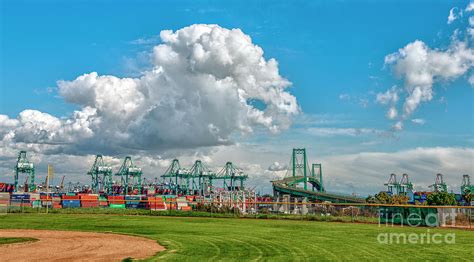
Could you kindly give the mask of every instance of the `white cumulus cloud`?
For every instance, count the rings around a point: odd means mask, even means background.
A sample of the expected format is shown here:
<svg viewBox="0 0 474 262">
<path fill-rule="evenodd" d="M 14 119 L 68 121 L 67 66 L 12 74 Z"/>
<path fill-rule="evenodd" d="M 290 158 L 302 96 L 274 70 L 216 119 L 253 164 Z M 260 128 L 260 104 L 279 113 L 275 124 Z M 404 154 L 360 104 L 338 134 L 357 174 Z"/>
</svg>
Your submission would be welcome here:
<svg viewBox="0 0 474 262">
<path fill-rule="evenodd" d="M 399 99 L 399 94 L 398 96 L 399 90 L 395 87 L 397 86 L 395 86 L 383 93 L 378 93 L 376 96 L 376 102 L 377 102 L 384 105 L 391 104 L 395 104 L 397 103 Z"/>
<path fill-rule="evenodd" d="M 470 2 L 465 9 L 466 12 L 470 12 L 474 10 L 474 2 Z"/>
<path fill-rule="evenodd" d="M 456 7 L 450 9 L 448 18 L 447 23 L 447 24 L 451 24 L 452 23 L 457 19 L 463 15 L 462 10 L 458 10 L 458 8 Z"/>
<path fill-rule="evenodd" d="M 426 121 L 425 119 L 415 118 L 416 119 L 412 119 L 411 122 L 415 124 L 422 125 L 423 125 L 427 122 Z"/>
<path fill-rule="evenodd" d="M 434 95 L 433 86 L 436 82 L 453 80 L 469 72 L 474 65 L 474 51 L 467 40 L 463 42 L 454 38 L 451 44 L 447 49 L 433 49 L 427 46 L 424 42 L 417 40 L 408 44 L 394 53 L 390 54 L 385 57 L 385 64 L 393 66 L 393 69 L 396 75 L 404 80 L 406 96 L 403 107 L 403 112 L 400 122 L 395 124 L 394 129 L 400 131 L 403 127 L 401 122 L 409 117 L 417 108 L 421 103 L 431 101 Z M 394 106 L 398 100 L 398 93 L 396 98 L 392 88 L 386 92 L 377 95 L 377 101 L 382 104 L 388 104 L 392 101 L 387 117 L 393 120 L 396 116 Z"/>
<path fill-rule="evenodd" d="M 24 110 L 16 119 L 0 116 L 0 134 L 17 143 L 30 143 L 61 144 L 61 151 L 72 151 L 66 144 L 73 144 L 76 151 L 93 151 L 94 148 L 117 153 L 129 150 L 138 150 L 195 147 L 228 144 L 232 142 L 231 136 L 237 134 L 252 133 L 256 128 L 263 128 L 275 133 L 286 129 L 291 125 L 292 117 L 298 114 L 300 110 L 295 97 L 287 91 L 292 83 L 280 75 L 277 61 L 273 59 L 265 59 L 263 49 L 252 42 L 251 38 L 239 29 L 227 29 L 216 25 L 196 24 L 175 31 L 165 30 L 160 33 L 161 43 L 153 48 L 153 68 L 134 78 L 125 78 L 109 75 L 100 75 L 95 72 L 84 74 L 71 81 L 65 80 L 58 81 L 59 94 L 68 102 L 76 104 L 81 108 L 68 118 L 60 118 L 34 110 Z M 11 130 L 6 134 L 5 128 Z"/>
<path fill-rule="evenodd" d="M 401 121 L 397 121 L 392 127 L 393 130 L 398 131 L 402 130 L 404 125 L 403 126 L 403 122 Z"/>
<path fill-rule="evenodd" d="M 351 136 L 368 135 L 373 134 L 378 135 L 382 135 L 384 132 L 380 130 L 368 128 L 328 128 L 310 127 L 312 128 L 307 128 L 306 132 L 311 135 L 316 136 L 323 137 L 344 136 Z"/>
<path fill-rule="evenodd" d="M 386 114 L 387 118 L 392 120 L 396 118 L 398 115 L 398 111 L 396 107 L 396 105 L 399 100 L 399 92 L 398 87 L 394 86 L 391 88 L 383 93 L 378 93 L 376 96 L 376 102 L 383 105 L 390 105 L 390 107 Z"/>
<path fill-rule="evenodd" d="M 288 165 L 279 163 L 280 162 L 276 161 L 275 162 L 271 164 L 268 168 L 269 171 L 284 171 L 288 170 Z"/>
<path fill-rule="evenodd" d="M 398 112 L 396 108 L 393 105 L 392 108 L 391 106 L 387 112 L 386 116 L 387 118 L 392 120 L 396 118 L 398 116 Z"/>
<path fill-rule="evenodd" d="M 473 85 L 473 78 L 472 69 L 474 66 L 474 50 L 472 46 L 472 42 L 474 34 L 474 17 L 468 17 L 468 26 L 463 30 L 460 28 L 455 29 L 451 38 L 451 42 L 449 46 L 445 48 L 431 48 L 421 40 L 416 40 L 399 49 L 398 51 L 388 55 L 385 58 L 385 65 L 391 66 L 396 76 L 404 80 L 405 85 L 404 92 L 399 93 L 404 97 L 403 110 L 399 115 L 396 109 L 398 98 L 398 92 L 396 99 L 391 99 L 392 90 L 377 95 L 377 103 L 391 106 L 386 115 L 389 119 L 399 118 L 393 126 L 394 131 L 403 129 L 403 121 L 407 120 L 417 109 L 421 103 L 431 101 L 435 94 L 434 89 L 435 83 L 452 81 L 466 74 L 472 75 L 468 78 L 469 83 Z M 468 13 L 474 10 L 474 3 L 470 2 L 464 10 L 455 7 L 451 9 L 448 19 L 448 25 L 456 20 L 466 17 L 464 12 Z"/>
<path fill-rule="evenodd" d="M 471 85 L 474 86 L 474 74 L 472 74 L 469 78 L 468 80 Z"/>
</svg>

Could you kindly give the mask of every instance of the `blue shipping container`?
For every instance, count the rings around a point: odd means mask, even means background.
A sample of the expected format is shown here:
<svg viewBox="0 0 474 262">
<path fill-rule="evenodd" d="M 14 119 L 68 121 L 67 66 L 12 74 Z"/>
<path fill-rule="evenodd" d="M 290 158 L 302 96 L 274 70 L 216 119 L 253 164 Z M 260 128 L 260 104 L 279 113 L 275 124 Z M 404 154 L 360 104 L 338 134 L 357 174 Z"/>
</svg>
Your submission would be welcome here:
<svg viewBox="0 0 474 262">
<path fill-rule="evenodd" d="M 79 208 L 81 207 L 80 200 L 62 200 L 62 207 L 65 208 Z"/>
</svg>

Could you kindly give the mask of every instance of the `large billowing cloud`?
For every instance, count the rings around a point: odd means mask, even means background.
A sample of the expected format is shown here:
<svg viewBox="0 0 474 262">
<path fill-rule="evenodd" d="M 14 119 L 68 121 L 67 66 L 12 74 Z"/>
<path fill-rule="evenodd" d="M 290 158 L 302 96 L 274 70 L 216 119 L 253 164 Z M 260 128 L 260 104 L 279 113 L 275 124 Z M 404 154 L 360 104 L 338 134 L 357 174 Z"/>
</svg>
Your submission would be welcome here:
<svg viewBox="0 0 474 262">
<path fill-rule="evenodd" d="M 216 25 L 197 24 L 175 31 L 165 30 L 160 33 L 161 43 L 153 48 L 153 68 L 136 78 L 124 78 L 108 75 L 100 75 L 95 72 L 82 75 L 71 81 L 58 81 L 59 94 L 68 102 L 78 105 L 81 108 L 68 118 L 60 118 L 34 110 L 24 110 L 15 120 L 0 115 L 0 134 L 3 138 L 1 143 L 35 143 L 49 146 L 58 151 L 70 153 L 90 153 L 97 149 L 107 153 L 124 153 L 133 150 L 156 150 L 170 148 L 192 148 L 232 143 L 231 137 L 236 134 L 252 133 L 256 128 L 263 128 L 275 133 L 288 128 L 294 115 L 298 114 L 299 108 L 295 97 L 286 91 L 292 84 L 280 75 L 277 61 L 273 59 L 265 59 L 263 49 L 252 43 L 251 38 L 239 29 L 226 29 Z"/>
</svg>

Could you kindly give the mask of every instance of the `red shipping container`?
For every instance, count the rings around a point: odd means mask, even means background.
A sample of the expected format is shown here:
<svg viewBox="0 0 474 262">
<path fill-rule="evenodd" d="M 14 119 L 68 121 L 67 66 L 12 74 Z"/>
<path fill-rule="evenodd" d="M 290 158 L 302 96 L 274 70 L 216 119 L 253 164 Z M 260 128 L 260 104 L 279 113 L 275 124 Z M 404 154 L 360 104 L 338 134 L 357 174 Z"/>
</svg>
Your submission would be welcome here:
<svg viewBox="0 0 474 262">
<path fill-rule="evenodd" d="M 50 196 L 46 195 L 40 195 L 40 200 L 52 200 L 52 197 L 49 195 Z"/>
<path fill-rule="evenodd" d="M 186 200 L 189 202 L 190 202 L 194 201 L 194 197 L 192 196 L 186 196 Z"/>
<path fill-rule="evenodd" d="M 86 200 L 82 199 L 81 200 L 81 205 L 84 206 L 84 205 L 89 206 L 94 205 L 98 206 L 99 202 L 98 199 L 94 200 L 84 199 Z"/>
<path fill-rule="evenodd" d="M 80 195 L 80 199 L 98 199 L 98 196 L 96 195 Z"/>
<path fill-rule="evenodd" d="M 76 195 L 75 196 L 63 195 L 62 198 L 64 200 L 79 200 L 80 198 L 80 196 Z"/>
<path fill-rule="evenodd" d="M 81 205 L 81 207 L 88 208 L 97 207 L 99 206 L 98 202 L 82 202 Z"/>
<path fill-rule="evenodd" d="M 180 210 L 185 211 L 192 211 L 192 207 L 188 206 L 184 206 L 180 208 L 182 209 Z"/>
<path fill-rule="evenodd" d="M 123 196 L 108 196 L 108 200 L 110 204 L 125 204 L 125 197 Z"/>
</svg>

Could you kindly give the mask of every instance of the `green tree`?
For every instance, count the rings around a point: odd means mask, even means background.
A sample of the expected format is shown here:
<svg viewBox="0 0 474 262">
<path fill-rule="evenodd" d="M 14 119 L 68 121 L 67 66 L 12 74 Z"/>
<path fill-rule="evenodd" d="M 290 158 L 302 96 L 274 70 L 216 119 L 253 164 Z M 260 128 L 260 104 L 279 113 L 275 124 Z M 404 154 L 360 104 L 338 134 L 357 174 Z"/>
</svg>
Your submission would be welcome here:
<svg viewBox="0 0 474 262">
<path fill-rule="evenodd" d="M 409 198 L 408 196 L 404 195 L 393 195 L 390 200 L 390 204 L 397 204 L 401 205 L 408 204 Z"/>
<path fill-rule="evenodd" d="M 385 204 L 389 204 L 391 201 L 391 197 L 387 192 L 383 191 L 382 191 L 375 195 L 375 196 L 377 203 Z"/>
<path fill-rule="evenodd" d="M 434 192 L 427 196 L 427 201 L 429 205 L 456 205 L 457 203 L 454 194 L 446 192 Z"/>
<path fill-rule="evenodd" d="M 366 202 L 368 203 L 389 204 L 407 204 L 409 200 L 409 197 L 404 195 L 396 195 L 390 196 L 387 192 L 383 191 L 380 192 L 374 196 L 370 195 L 366 198 Z"/>
<path fill-rule="evenodd" d="M 376 200 L 375 196 L 371 195 L 368 195 L 367 199 L 366 197 L 366 203 L 377 203 L 377 198 Z"/>
</svg>

